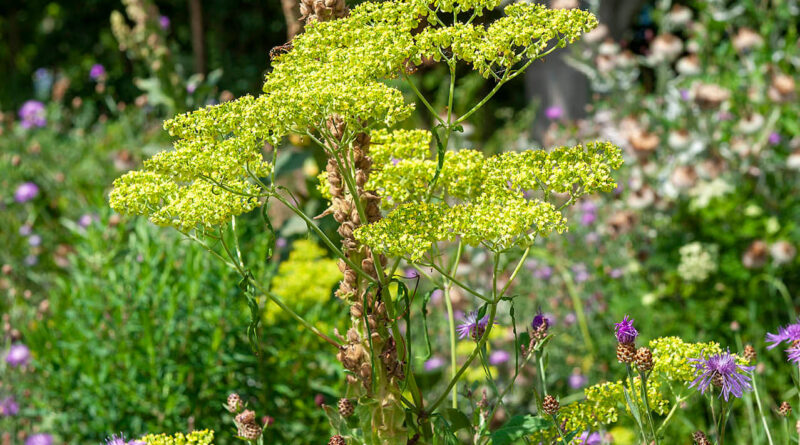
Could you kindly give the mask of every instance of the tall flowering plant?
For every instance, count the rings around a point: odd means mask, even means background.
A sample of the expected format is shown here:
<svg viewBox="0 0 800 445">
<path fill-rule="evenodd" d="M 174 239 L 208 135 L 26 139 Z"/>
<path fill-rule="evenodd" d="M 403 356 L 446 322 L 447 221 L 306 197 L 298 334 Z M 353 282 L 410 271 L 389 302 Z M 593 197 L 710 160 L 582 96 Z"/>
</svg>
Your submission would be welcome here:
<svg viewBox="0 0 800 445">
<path fill-rule="evenodd" d="M 540 5 L 521 3 L 505 6 L 503 18 L 487 22 L 484 15 L 500 5 L 500 0 L 397 0 L 362 4 L 350 11 L 329 2 L 303 2 L 310 21 L 304 33 L 273 52 L 273 66 L 260 97 L 247 97 L 177 116 L 164 125 L 176 139 L 173 150 L 156 154 L 139 169 L 116 180 L 110 196 L 111 206 L 122 213 L 147 215 L 156 224 L 173 227 L 201 245 L 242 276 L 242 285 L 255 312 L 264 298 L 329 344 L 347 373 L 347 392 L 330 416 L 337 433 L 330 443 L 434 443 L 455 441 L 454 425 L 464 419 L 480 441 L 488 441 L 493 410 L 484 409 L 476 425 L 443 408 L 449 398 L 456 413 L 459 407 L 458 383 L 473 362 L 486 363 L 486 342 L 497 322 L 500 302 L 514 300 L 508 291 L 536 239 L 567 228 L 561 210 L 585 195 L 615 188 L 611 172 L 622 164 L 619 150 L 608 142 L 506 153 L 486 158 L 481 151 L 450 146 L 451 138 L 497 91 L 539 59 L 575 40 L 597 24 L 593 15 L 581 10 L 550 10 Z M 264 218 L 264 243 L 275 244 L 274 228 L 266 210 L 275 203 L 295 212 L 338 258 L 342 279 L 336 294 L 348 306 L 351 326 L 344 335 L 324 332 L 301 315 L 292 301 L 278 297 L 243 261 L 236 218 L 257 209 Z M 443 291 L 450 328 L 450 381 L 440 394 L 422 390 L 412 346 L 424 343 L 426 310 L 414 307 L 415 294 L 397 273 L 401 265 L 416 269 L 422 278 Z M 313 140 L 328 160 L 318 186 L 331 204 L 320 216 L 306 214 L 293 191 L 275 181 L 282 140 L 299 136 Z M 412 73 L 422 64 L 443 63 L 450 73 L 447 109 L 436 110 L 418 87 Z M 452 112 L 459 72 L 473 69 L 494 84 L 490 91 L 459 117 Z M 484 249 L 492 259 L 491 283 L 470 283 L 458 268 L 465 245 Z M 416 111 L 396 86 L 404 84 L 435 122 L 430 130 L 396 128 Z M 546 428 L 556 399 L 537 396 L 540 419 L 512 419 L 508 430 Z M 476 309 L 457 330 L 450 292 L 457 288 L 472 296 Z M 531 357 L 541 346 L 547 329 L 540 321 L 524 353 Z M 330 216 L 336 221 L 341 241 L 329 238 L 316 221 Z M 498 280 L 506 266 L 502 260 L 510 251 L 524 252 L 506 280 Z M 456 335 L 474 344 L 467 357 L 457 357 Z M 505 393 L 494 388 L 500 404 Z"/>
</svg>

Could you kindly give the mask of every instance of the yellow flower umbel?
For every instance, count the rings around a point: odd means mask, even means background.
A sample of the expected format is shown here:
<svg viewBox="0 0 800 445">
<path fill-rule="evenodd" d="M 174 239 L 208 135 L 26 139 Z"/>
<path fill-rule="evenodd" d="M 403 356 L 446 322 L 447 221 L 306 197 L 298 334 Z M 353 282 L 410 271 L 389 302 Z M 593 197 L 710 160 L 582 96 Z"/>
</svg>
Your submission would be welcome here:
<svg viewBox="0 0 800 445">
<path fill-rule="evenodd" d="M 139 440 L 148 445 L 213 445 L 214 432 L 209 430 L 201 430 L 188 433 L 190 434 L 177 433 L 171 436 L 164 434 L 155 435 L 155 434 L 146 435 Z"/>
</svg>

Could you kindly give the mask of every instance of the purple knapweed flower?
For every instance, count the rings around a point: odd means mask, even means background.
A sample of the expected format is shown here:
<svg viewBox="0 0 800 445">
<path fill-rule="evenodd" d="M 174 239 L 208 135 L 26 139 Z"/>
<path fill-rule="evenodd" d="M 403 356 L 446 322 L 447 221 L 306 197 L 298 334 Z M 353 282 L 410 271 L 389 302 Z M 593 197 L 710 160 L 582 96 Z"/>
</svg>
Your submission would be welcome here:
<svg viewBox="0 0 800 445">
<path fill-rule="evenodd" d="M 38 433 L 40 434 L 35 434 L 28 437 L 24 445 L 53 445 L 53 438 L 50 434 Z"/>
<path fill-rule="evenodd" d="M 22 236 L 29 236 L 32 232 L 32 227 L 27 224 L 23 224 L 25 225 L 20 226 L 18 230 L 19 235 Z"/>
<path fill-rule="evenodd" d="M 105 445 L 146 445 L 145 442 L 134 440 L 126 441 L 124 435 L 120 434 L 119 436 L 113 434 L 110 438 L 106 439 Z"/>
<path fill-rule="evenodd" d="M 27 364 L 30 359 L 31 355 L 30 350 L 26 345 L 19 343 L 11 345 L 11 346 L 6 357 L 6 361 L 10 366 L 14 367 L 21 366 Z"/>
<path fill-rule="evenodd" d="M 680 92 L 680 96 L 682 100 L 686 101 L 690 100 L 690 93 L 689 91 L 685 89 L 681 89 Z"/>
<path fill-rule="evenodd" d="M 766 338 L 766 342 L 771 343 L 766 349 L 773 349 L 783 342 L 793 343 L 796 341 L 800 340 L 800 318 L 794 323 L 784 326 L 779 326 L 777 334 L 767 333 Z"/>
<path fill-rule="evenodd" d="M 550 106 L 545 110 L 545 114 L 548 119 L 553 120 L 557 120 L 562 118 L 564 114 L 564 112 L 562 108 L 558 106 Z"/>
<path fill-rule="evenodd" d="M 540 329 L 540 328 L 546 331 L 552 323 L 550 319 L 541 312 L 541 310 L 538 310 L 532 321 L 531 326 L 532 330 L 536 331 Z"/>
<path fill-rule="evenodd" d="M 582 283 L 586 281 L 591 277 L 586 266 L 584 263 L 578 263 L 572 266 L 573 280 L 577 283 Z"/>
<path fill-rule="evenodd" d="M 586 386 L 588 382 L 588 378 L 582 374 L 578 372 L 573 372 L 568 378 L 568 385 L 573 389 L 578 389 L 582 388 Z"/>
<path fill-rule="evenodd" d="M 625 344 L 629 344 L 634 343 L 638 335 L 638 332 L 633 325 L 634 321 L 633 319 L 629 319 L 628 315 L 625 315 L 622 321 L 615 324 L 615 335 L 618 343 Z"/>
<path fill-rule="evenodd" d="M 597 432 L 584 431 L 584 432 L 577 436 L 575 440 L 577 444 L 584 445 L 602 445 L 602 436 Z"/>
<path fill-rule="evenodd" d="M 404 271 L 404 277 L 408 279 L 414 279 L 420 276 L 418 273 L 415 269 L 411 268 L 406 268 Z"/>
<path fill-rule="evenodd" d="M 720 354 L 714 355 L 707 358 L 704 356 L 700 358 L 690 358 L 689 361 L 694 363 L 696 378 L 688 387 L 696 387 L 703 395 L 711 384 L 720 388 L 720 395 L 727 402 L 731 394 L 738 398 L 742 396 L 744 392 L 752 389 L 750 382 L 750 377 L 745 373 L 753 370 L 754 366 L 747 366 L 736 364 L 736 356 L 727 351 Z"/>
<path fill-rule="evenodd" d="M 159 18 L 159 24 L 162 30 L 167 30 L 170 26 L 171 22 L 169 18 L 165 15 L 161 15 Z"/>
<path fill-rule="evenodd" d="M 479 340 L 483 335 L 488 324 L 489 315 L 486 315 L 479 319 L 476 310 L 464 317 L 464 321 L 457 329 L 459 334 L 459 338 L 463 339 L 469 336 L 474 340 Z"/>
<path fill-rule="evenodd" d="M 20 125 L 24 128 L 39 127 L 44 127 L 46 124 L 45 106 L 42 102 L 34 100 L 28 100 L 21 107 L 18 112 L 21 121 Z"/>
<path fill-rule="evenodd" d="M 587 226 L 591 225 L 596 221 L 597 217 L 596 213 L 590 212 L 584 212 L 581 216 L 581 224 L 585 226 Z"/>
<path fill-rule="evenodd" d="M 25 257 L 24 262 L 27 266 L 33 266 L 37 264 L 38 262 L 38 257 L 35 255 L 29 255 Z"/>
<path fill-rule="evenodd" d="M 42 244 L 42 240 L 41 236 L 34 234 L 35 235 L 31 235 L 28 239 L 28 244 L 32 247 L 36 247 Z"/>
<path fill-rule="evenodd" d="M 14 398 L 10 396 L 0 401 L 0 417 L 8 417 L 17 415 L 19 411 L 19 406 Z"/>
<path fill-rule="evenodd" d="M 196 91 L 197 88 L 197 84 L 195 83 L 189 83 L 188 85 L 187 83 L 186 89 L 187 93 L 192 94 Z"/>
<path fill-rule="evenodd" d="M 784 351 L 787 353 L 787 360 L 796 364 L 800 365 L 800 346 L 794 346 Z"/>
<path fill-rule="evenodd" d="M 508 362 L 510 358 L 510 353 L 504 350 L 497 350 L 492 352 L 489 356 L 488 360 L 489 364 L 494 366 L 502 364 Z"/>
<path fill-rule="evenodd" d="M 621 278 L 623 274 L 623 270 L 620 268 L 615 268 L 610 270 L 608 274 L 610 278 L 615 279 Z"/>
<path fill-rule="evenodd" d="M 574 324 L 577 320 L 577 316 L 574 312 L 570 312 L 563 317 L 563 321 L 565 325 L 570 325 Z"/>
<path fill-rule="evenodd" d="M 430 301 L 435 304 L 438 304 L 442 299 L 444 295 L 444 292 L 440 289 L 436 289 L 431 293 L 430 297 Z"/>
<path fill-rule="evenodd" d="M 553 271 L 552 267 L 544 265 L 536 269 L 533 273 L 534 277 L 541 280 L 548 280 L 551 278 Z"/>
<path fill-rule="evenodd" d="M 106 76 L 106 71 L 103 65 L 99 64 L 94 64 L 90 69 L 89 76 L 92 80 L 96 81 L 103 80 Z"/>
<path fill-rule="evenodd" d="M 20 203 L 24 203 L 29 201 L 33 199 L 37 196 L 39 192 L 39 188 L 35 183 L 31 182 L 25 182 L 17 187 L 14 194 L 14 198 L 16 202 Z"/>
<path fill-rule="evenodd" d="M 772 145 L 778 145 L 781 141 L 781 137 L 779 133 L 775 132 L 771 132 L 769 136 L 768 137 L 768 142 Z"/>
<path fill-rule="evenodd" d="M 427 360 L 424 364 L 424 369 L 427 371 L 433 371 L 442 367 L 445 366 L 446 362 L 442 357 L 435 356 Z"/>
<path fill-rule="evenodd" d="M 280 237 L 276 239 L 276 247 L 281 249 L 285 248 L 288 244 L 288 240 L 287 239 L 283 237 Z"/>
</svg>

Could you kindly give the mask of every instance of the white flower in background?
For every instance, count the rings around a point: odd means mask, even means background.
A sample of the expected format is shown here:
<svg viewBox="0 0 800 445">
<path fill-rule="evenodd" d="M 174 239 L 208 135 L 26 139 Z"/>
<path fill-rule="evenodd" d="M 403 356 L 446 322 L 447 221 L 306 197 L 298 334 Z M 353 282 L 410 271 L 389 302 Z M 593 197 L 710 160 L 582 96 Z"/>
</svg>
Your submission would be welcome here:
<svg viewBox="0 0 800 445">
<path fill-rule="evenodd" d="M 690 54 L 679 59 L 676 65 L 676 69 L 680 74 L 688 76 L 693 75 L 700 74 L 702 71 L 698 57 L 694 54 Z"/>
<path fill-rule="evenodd" d="M 690 23 L 692 19 L 692 11 L 687 7 L 680 5 L 674 4 L 671 9 L 667 15 L 667 19 L 672 25 L 679 26 L 684 26 Z"/>
<path fill-rule="evenodd" d="M 736 35 L 733 38 L 733 46 L 740 52 L 746 52 L 754 47 L 759 46 L 763 43 L 763 38 L 756 32 L 749 28 L 740 28 Z"/>
<path fill-rule="evenodd" d="M 746 134 L 751 134 L 756 132 L 760 130 L 764 125 L 765 119 L 761 114 L 757 113 L 752 113 L 739 121 L 738 126 L 739 130 Z"/>
<path fill-rule="evenodd" d="M 670 34 L 660 34 L 653 39 L 650 47 L 651 53 L 648 57 L 648 62 L 655 64 L 666 62 L 670 62 L 676 59 L 683 51 L 683 41 L 674 35 Z"/>
<path fill-rule="evenodd" d="M 678 150 L 682 149 L 687 147 L 690 141 L 690 133 L 684 129 L 679 130 L 674 130 L 670 131 L 668 138 L 668 143 L 671 148 Z"/>
<path fill-rule="evenodd" d="M 705 246 L 697 241 L 683 246 L 679 250 L 681 259 L 677 270 L 679 274 L 685 281 L 696 282 L 701 282 L 707 279 L 710 275 L 716 271 L 718 266 L 716 261 L 717 251 L 717 246 L 713 245 L 709 246 Z"/>
<path fill-rule="evenodd" d="M 734 190 L 734 187 L 721 178 L 716 178 L 709 181 L 702 181 L 689 190 L 689 195 L 692 199 L 690 206 L 693 210 L 703 209 L 707 207 L 713 199 L 722 197 Z"/>
<path fill-rule="evenodd" d="M 800 150 L 798 150 L 789 155 L 786 162 L 788 168 L 796 170 L 800 170 Z"/>
<path fill-rule="evenodd" d="M 796 247 L 787 241 L 779 241 L 770 245 L 770 254 L 773 260 L 774 264 L 779 265 L 787 264 L 793 260 L 797 253 Z"/>
</svg>

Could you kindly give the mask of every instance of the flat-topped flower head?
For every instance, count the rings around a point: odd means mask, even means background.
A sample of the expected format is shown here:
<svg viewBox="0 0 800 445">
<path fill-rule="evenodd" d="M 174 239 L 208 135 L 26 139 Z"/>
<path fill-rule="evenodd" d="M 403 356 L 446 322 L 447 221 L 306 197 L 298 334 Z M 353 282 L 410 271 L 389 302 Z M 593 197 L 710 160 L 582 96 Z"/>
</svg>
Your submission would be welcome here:
<svg viewBox="0 0 800 445">
<path fill-rule="evenodd" d="M 488 324 L 489 316 L 487 315 L 479 319 L 476 311 L 473 311 L 466 316 L 463 323 L 457 328 L 459 334 L 459 338 L 463 339 L 468 336 L 477 341 L 482 337 Z"/>
<path fill-rule="evenodd" d="M 638 335 L 638 332 L 633 325 L 634 321 L 635 320 L 631 319 L 626 315 L 621 322 L 615 324 L 615 335 L 617 339 L 618 343 L 625 344 L 630 344 L 634 343 Z"/>
<path fill-rule="evenodd" d="M 777 334 L 767 333 L 766 338 L 766 342 L 771 343 L 766 349 L 772 349 L 778 346 L 780 343 L 785 342 L 791 343 L 800 339 L 800 318 L 794 323 L 784 326 L 779 326 Z"/>
<path fill-rule="evenodd" d="M 695 368 L 695 379 L 688 387 L 696 387 L 703 395 L 710 385 L 717 387 L 725 401 L 729 400 L 731 394 L 739 399 L 744 392 L 752 389 L 750 378 L 746 373 L 752 371 L 754 367 L 737 364 L 737 356 L 727 351 L 709 357 L 689 358 Z"/>
</svg>

